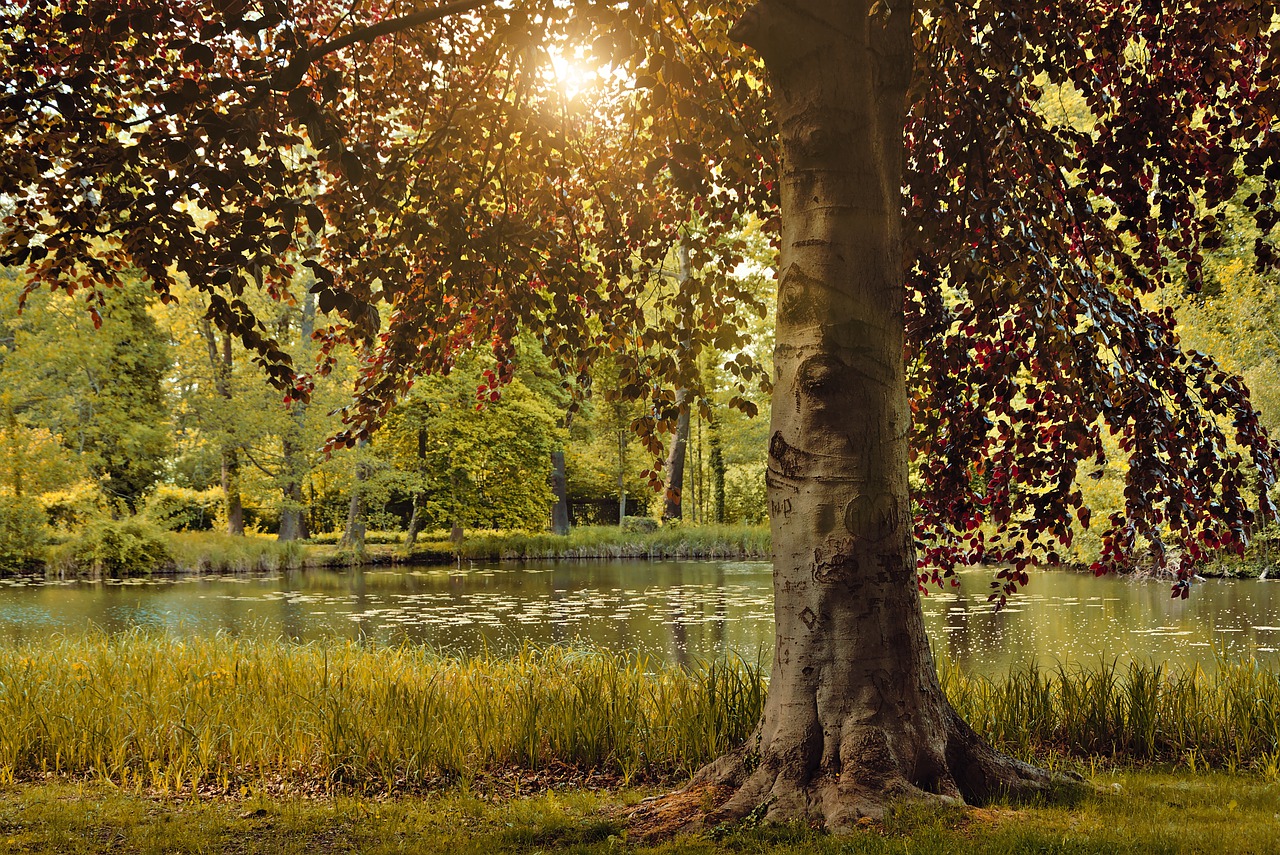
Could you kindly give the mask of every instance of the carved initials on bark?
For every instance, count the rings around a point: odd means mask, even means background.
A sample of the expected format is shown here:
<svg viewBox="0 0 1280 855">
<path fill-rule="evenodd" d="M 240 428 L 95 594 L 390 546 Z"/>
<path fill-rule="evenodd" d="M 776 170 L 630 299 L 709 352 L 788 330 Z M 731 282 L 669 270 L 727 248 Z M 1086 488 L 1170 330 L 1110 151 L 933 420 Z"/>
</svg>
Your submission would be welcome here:
<svg viewBox="0 0 1280 855">
<path fill-rule="evenodd" d="M 902 516 L 897 498 L 889 494 L 883 493 L 874 498 L 864 495 L 857 496 L 847 504 L 845 511 L 845 526 L 854 537 L 872 542 L 880 542 L 897 532 L 902 523 Z"/>
</svg>

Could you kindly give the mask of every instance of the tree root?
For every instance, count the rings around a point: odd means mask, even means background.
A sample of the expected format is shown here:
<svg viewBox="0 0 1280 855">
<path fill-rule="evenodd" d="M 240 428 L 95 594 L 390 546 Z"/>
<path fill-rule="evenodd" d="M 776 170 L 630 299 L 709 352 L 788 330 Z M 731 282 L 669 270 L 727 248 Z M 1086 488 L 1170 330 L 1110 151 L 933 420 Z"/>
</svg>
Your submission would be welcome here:
<svg viewBox="0 0 1280 855">
<path fill-rule="evenodd" d="M 909 802 L 943 806 L 982 805 L 998 799 L 1022 802 L 1078 796 L 1087 789 L 1081 776 L 1051 772 L 999 754 L 952 712 L 951 728 L 937 766 L 907 774 L 888 748 L 888 741 L 878 728 L 869 728 L 853 737 L 840 751 L 844 761 L 839 769 L 806 766 L 794 756 L 761 755 L 758 737 L 704 767 L 683 790 L 642 803 L 629 817 L 629 828 L 639 839 L 654 839 L 748 819 L 770 822 L 802 822 L 839 832 L 869 821 L 878 822 L 892 806 Z"/>
</svg>

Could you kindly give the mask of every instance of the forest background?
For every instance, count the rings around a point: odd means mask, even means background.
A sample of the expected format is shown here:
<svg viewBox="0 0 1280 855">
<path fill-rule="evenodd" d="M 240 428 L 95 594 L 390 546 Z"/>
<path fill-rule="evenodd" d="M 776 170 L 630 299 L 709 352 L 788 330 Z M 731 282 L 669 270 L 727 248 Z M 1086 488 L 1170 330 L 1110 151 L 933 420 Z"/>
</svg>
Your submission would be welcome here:
<svg viewBox="0 0 1280 855">
<path fill-rule="evenodd" d="M 85 303 L 60 291 L 23 294 L 26 284 L 19 270 L 0 271 L 0 564 L 10 570 L 47 564 L 68 572 L 147 572 L 174 564 L 173 531 L 263 535 L 281 542 L 310 540 L 342 546 L 341 560 L 361 560 L 367 540 L 413 544 L 421 534 L 458 542 L 465 531 L 549 531 L 555 501 L 554 456 L 564 454 L 566 500 L 573 526 L 625 524 L 633 532 L 664 516 L 664 499 L 645 474 L 660 467 L 632 430 L 645 404 L 621 396 L 619 372 L 610 359 L 598 360 L 588 377 L 561 377 L 533 340 L 520 343 L 514 379 L 498 396 L 491 391 L 491 369 L 479 358 L 465 358 L 451 374 L 421 381 L 392 412 L 372 443 L 326 452 L 326 439 L 339 431 L 358 359 L 350 353 L 335 357 L 307 403 L 289 400 L 265 383 L 261 369 L 241 344 L 209 324 L 202 295 L 193 290 L 162 306 L 143 281 L 110 292 L 96 322 Z M 710 350 L 699 358 L 706 397 L 690 403 L 686 471 L 680 489 L 681 524 L 766 524 L 765 477 L 768 394 L 754 391 L 755 419 L 727 403 L 741 391 L 733 372 L 736 353 Z M 1199 294 L 1168 288 L 1153 298 L 1177 310 L 1184 346 L 1209 353 L 1247 381 L 1267 428 L 1280 429 L 1280 286 L 1253 272 L 1242 230 L 1210 259 L 1208 286 Z M 303 281 L 300 302 L 280 303 L 260 294 L 255 307 L 303 367 L 317 361 L 317 306 Z M 757 222 L 742 229 L 755 258 L 736 272 L 765 306 L 774 305 L 773 253 Z M 1122 454 L 1081 485 L 1093 518 L 1124 508 Z M 772 319 L 765 315 L 750 332 L 753 359 L 767 368 L 772 348 Z M 1098 541 L 1080 526 L 1065 561 L 1085 566 L 1097 557 Z M 671 277 L 679 275 L 679 259 L 671 258 Z"/>
</svg>

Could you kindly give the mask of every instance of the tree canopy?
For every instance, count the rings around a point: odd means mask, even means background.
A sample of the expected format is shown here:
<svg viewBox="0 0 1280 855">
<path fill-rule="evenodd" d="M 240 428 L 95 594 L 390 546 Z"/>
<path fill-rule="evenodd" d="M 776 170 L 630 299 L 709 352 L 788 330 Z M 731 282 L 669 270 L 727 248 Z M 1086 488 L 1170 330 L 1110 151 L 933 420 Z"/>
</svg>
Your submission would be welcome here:
<svg viewBox="0 0 1280 855">
<path fill-rule="evenodd" d="M 400 4 L 212 3 L 13 3 L 0 13 L 8 39 L 0 51 L 5 263 L 26 263 L 34 280 L 85 294 L 91 309 L 135 267 L 167 301 L 181 278 L 208 294 L 210 320 L 238 335 L 289 395 L 306 395 L 310 366 L 295 366 L 243 295 L 256 287 L 286 301 L 298 266 L 314 271 L 326 349 L 346 340 L 370 347 L 343 442 L 364 434 L 419 375 L 443 372 L 460 351 L 479 343 L 494 348 L 493 395 L 505 380 L 516 330 L 533 329 L 567 380 L 578 379 L 605 348 L 621 353 L 625 393 L 656 404 L 641 430 L 671 421 L 675 386 L 698 383 L 688 353 L 713 343 L 723 352 L 743 352 L 745 317 L 759 302 L 727 274 L 743 252 L 726 227 L 747 212 L 776 223 L 776 143 L 760 61 L 729 35 L 745 6 L 460 2 L 422 11 Z M 1180 350 L 1172 312 L 1145 298 L 1163 284 L 1202 285 L 1204 252 L 1223 239 L 1226 204 L 1236 199 L 1256 222 L 1256 264 L 1274 267 L 1276 114 L 1270 5 L 1243 1 L 1208 6 L 1122 3 L 919 3 L 914 13 L 915 58 L 906 128 L 907 298 L 918 531 L 933 567 L 974 559 L 1012 560 L 1011 586 L 1032 555 L 1051 560 L 1083 506 L 1076 482 L 1104 457 L 1103 432 L 1117 432 L 1128 467 L 1125 513 L 1106 521 L 1104 567 L 1130 559 L 1144 536 L 1158 553 L 1170 537 L 1192 556 L 1244 541 L 1274 477 L 1272 456 L 1244 386 L 1201 352 Z M 701 273 L 680 288 L 659 274 L 675 239 L 687 240 Z M 557 60 L 587 67 L 579 93 L 555 85 Z M 729 366 L 754 384 L 753 361 Z"/>
</svg>

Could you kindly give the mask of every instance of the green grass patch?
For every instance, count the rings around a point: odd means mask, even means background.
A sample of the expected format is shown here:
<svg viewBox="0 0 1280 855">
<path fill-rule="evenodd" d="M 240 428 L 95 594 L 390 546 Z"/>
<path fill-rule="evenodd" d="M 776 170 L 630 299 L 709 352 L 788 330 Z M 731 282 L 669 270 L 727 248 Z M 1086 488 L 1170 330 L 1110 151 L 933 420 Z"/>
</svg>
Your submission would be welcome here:
<svg viewBox="0 0 1280 855">
<path fill-rule="evenodd" d="M 345 795 L 316 799 L 253 795 L 237 798 L 191 799 L 159 798 L 97 782 L 28 784 L 0 788 L 0 850 L 13 853 L 55 852 L 67 855 L 193 853 L 424 853 L 523 855 L 552 852 L 603 855 L 627 851 L 647 855 L 755 853 L 761 855 L 854 855 L 858 853 L 1145 853 L 1268 853 L 1280 850 L 1280 789 L 1247 775 L 1131 772 L 1107 772 L 1094 779 L 1097 791 L 1069 806 L 924 809 L 905 805 L 881 824 L 834 836 L 800 826 L 738 826 L 651 844 L 628 838 L 624 812 L 647 792 L 563 790 L 509 799 L 483 790 L 455 791 L 433 796 L 374 799 Z"/>
</svg>

